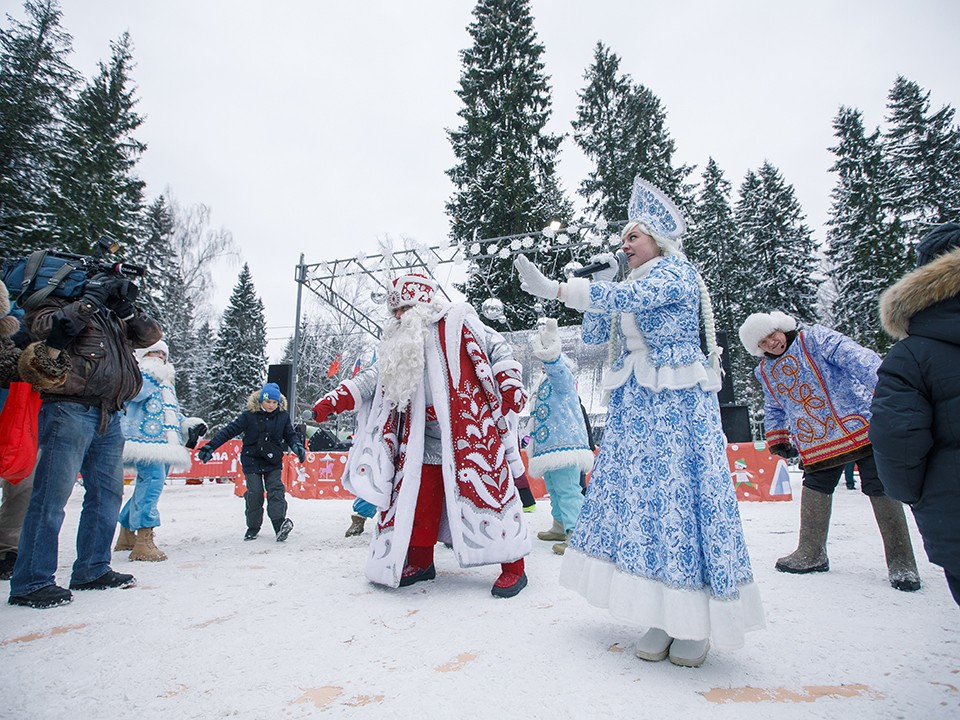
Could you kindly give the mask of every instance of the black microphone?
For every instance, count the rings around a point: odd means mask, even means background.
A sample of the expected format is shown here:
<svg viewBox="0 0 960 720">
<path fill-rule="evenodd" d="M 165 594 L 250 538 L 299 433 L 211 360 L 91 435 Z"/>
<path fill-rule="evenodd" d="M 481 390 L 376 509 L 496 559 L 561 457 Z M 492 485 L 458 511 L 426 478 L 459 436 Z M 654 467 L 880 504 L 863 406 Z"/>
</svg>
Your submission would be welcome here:
<svg viewBox="0 0 960 720">
<path fill-rule="evenodd" d="M 585 266 L 571 273 L 572 276 L 579 278 L 590 276 L 597 272 L 612 267 L 609 261 L 598 261 Z M 619 265 L 627 259 L 623 250 L 619 250 L 613 255 L 619 270 Z"/>
<path fill-rule="evenodd" d="M 306 410 L 302 411 L 301 416 L 301 420 L 306 421 L 315 421 L 315 416 L 314 412 L 311 408 L 310 410 Z"/>
</svg>

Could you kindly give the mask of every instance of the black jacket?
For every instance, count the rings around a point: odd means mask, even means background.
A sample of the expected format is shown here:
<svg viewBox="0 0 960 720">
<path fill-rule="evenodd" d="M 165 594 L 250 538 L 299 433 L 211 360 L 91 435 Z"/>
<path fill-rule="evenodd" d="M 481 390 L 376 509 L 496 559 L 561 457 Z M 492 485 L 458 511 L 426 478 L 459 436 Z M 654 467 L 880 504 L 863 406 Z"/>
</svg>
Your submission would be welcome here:
<svg viewBox="0 0 960 720">
<path fill-rule="evenodd" d="M 869 433 L 880 478 L 887 494 L 911 505 L 929 560 L 960 576 L 960 248 L 906 275 L 881 296 L 881 314 L 885 329 L 895 338 L 902 338 L 892 347 L 879 369 Z"/>
<path fill-rule="evenodd" d="M 260 408 L 259 390 L 248 397 L 247 409 L 217 433 L 208 443 L 211 451 L 234 437 L 242 435 L 241 465 L 245 474 L 260 474 L 276 470 L 282 466 L 283 450 L 284 443 L 292 452 L 301 445 L 299 437 L 294 430 L 287 409 L 286 397 L 281 396 L 279 408 L 268 414 Z"/>
</svg>

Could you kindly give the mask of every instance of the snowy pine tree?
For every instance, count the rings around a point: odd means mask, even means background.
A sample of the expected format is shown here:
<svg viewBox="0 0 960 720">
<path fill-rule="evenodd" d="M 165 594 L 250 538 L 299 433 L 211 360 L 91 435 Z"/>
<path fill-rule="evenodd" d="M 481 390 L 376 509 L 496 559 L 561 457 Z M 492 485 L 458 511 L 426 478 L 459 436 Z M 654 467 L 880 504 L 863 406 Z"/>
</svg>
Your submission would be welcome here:
<svg viewBox="0 0 960 720">
<path fill-rule="evenodd" d="M 209 363 L 210 372 L 208 378 L 212 406 L 207 420 L 212 430 L 228 422 L 245 408 L 247 396 L 260 388 L 266 375 L 266 325 L 263 301 L 257 296 L 248 265 L 244 264 L 220 324 L 212 356 Z"/>
<path fill-rule="evenodd" d="M 805 219 L 793 189 L 771 163 L 765 162 L 758 172 L 748 171 L 740 189 L 740 197 L 736 205 L 735 218 L 744 254 L 744 266 L 749 268 L 754 281 L 743 289 L 741 320 L 751 313 L 779 310 L 793 316 L 801 323 L 814 321 L 819 279 L 815 248 L 810 229 L 803 223 Z"/>
<path fill-rule="evenodd" d="M 890 187 L 888 170 L 881 147 L 879 130 L 866 134 L 860 110 L 842 106 L 833 122 L 838 144 L 830 149 L 837 158 L 830 171 L 837 173 L 837 182 L 831 194 L 832 202 L 827 234 L 827 254 L 836 295 L 831 314 L 837 329 L 867 347 L 883 352 L 890 345 L 890 337 L 883 331 L 879 318 L 878 296 L 909 269 L 908 250 L 903 241 L 903 232 L 898 218 L 892 216 L 889 199 L 884 195 Z"/>
<path fill-rule="evenodd" d="M 691 170 L 688 166 L 673 167 L 675 145 L 666 127 L 666 114 L 658 97 L 642 85 L 634 83 L 628 74 L 619 75 L 620 58 L 598 41 L 592 64 L 584 75 L 587 85 L 578 95 L 577 119 L 572 122 L 575 141 L 584 153 L 595 165 L 577 192 L 586 199 L 589 219 L 614 221 L 624 219 L 631 194 L 633 179 L 639 174 L 662 189 L 679 203 L 683 204 L 686 198 L 685 179 Z"/>
<path fill-rule="evenodd" d="M 883 149 L 891 170 L 891 184 L 889 192 L 893 205 L 893 213 L 902 223 L 906 245 L 909 249 L 908 264 L 913 264 L 913 248 L 924 234 L 938 224 L 957 220 L 960 215 L 960 131 L 954 122 L 955 110 L 947 105 L 931 115 L 929 92 L 924 92 L 917 83 L 899 76 L 889 94 L 887 106 L 889 127 L 883 138 Z"/>
<path fill-rule="evenodd" d="M 118 41 L 111 43 L 112 54 L 109 64 L 100 63 L 98 75 L 85 86 L 68 110 L 64 130 L 64 153 L 54 158 L 53 171 L 55 182 L 48 199 L 48 210 L 53 216 L 55 240 L 60 248 L 84 254 L 91 252 L 100 236 L 106 235 L 128 247 L 134 245 L 140 230 L 144 183 L 134 175 L 134 169 L 146 146 L 132 135 L 144 121 L 134 110 L 137 100 L 129 75 L 133 62 L 129 35 L 124 33 Z"/>
<path fill-rule="evenodd" d="M 461 53 L 463 68 L 457 93 L 464 105 L 459 112 L 463 125 L 447 132 L 458 163 L 447 172 L 456 189 L 445 208 L 451 220 L 451 238 L 467 250 L 475 241 L 540 230 L 554 217 L 569 219 L 572 209 L 558 187 L 555 168 L 561 137 L 544 132 L 551 110 L 550 90 L 541 57 L 544 50 L 534 31 L 529 0 L 480 0 L 473 11 L 474 21 L 467 27 L 474 44 Z M 520 290 L 510 258 L 485 259 L 481 265 L 475 265 L 464 289 L 468 299 L 477 309 L 491 295 L 503 301 L 509 327 L 526 327 L 536 318 L 527 295 Z"/>
<path fill-rule="evenodd" d="M 72 39 L 60 26 L 61 12 L 57 0 L 28 0 L 23 4 L 28 19 L 23 23 L 7 15 L 8 28 L 0 29 L 0 257 L 12 257 L 50 244 L 50 223 L 44 206 L 51 189 L 51 159 L 60 154 L 62 118 L 70 101 L 70 92 L 79 77 L 66 61 L 72 50 Z"/>
<path fill-rule="evenodd" d="M 178 399 L 184 414 L 198 416 L 210 423 L 210 419 L 217 405 L 216 399 L 211 391 L 214 385 L 213 378 L 217 370 L 212 360 L 214 356 L 216 337 L 208 322 L 204 322 L 197 330 L 193 337 L 193 346 L 190 352 L 181 356 L 176 362 Z M 186 400 L 181 395 L 181 381 L 185 382 L 188 393 Z"/>
</svg>

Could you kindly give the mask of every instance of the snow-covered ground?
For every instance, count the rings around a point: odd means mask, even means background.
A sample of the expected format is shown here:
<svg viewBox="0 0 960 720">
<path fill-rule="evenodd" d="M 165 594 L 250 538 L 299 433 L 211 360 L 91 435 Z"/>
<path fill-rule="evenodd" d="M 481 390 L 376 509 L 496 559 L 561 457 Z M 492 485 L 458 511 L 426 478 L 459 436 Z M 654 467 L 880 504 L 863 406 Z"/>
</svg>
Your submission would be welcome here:
<svg viewBox="0 0 960 720">
<path fill-rule="evenodd" d="M 0 718 L 32 719 L 344 718 L 727 718 L 745 720 L 776 718 L 960 718 L 960 610 L 952 601 L 939 568 L 927 563 L 911 516 L 910 521 L 924 588 L 913 595 L 892 590 L 887 583 L 880 538 L 866 497 L 841 487 L 837 492 L 829 544 L 831 572 L 807 577 L 776 573 L 774 560 L 795 548 L 799 503 L 740 503 L 744 526 L 767 617 L 767 629 L 748 635 L 746 648 L 733 652 L 712 652 L 700 670 L 640 661 L 629 650 L 638 633 L 558 585 L 559 558 L 540 540 L 527 560 L 529 587 L 513 600 L 495 600 L 488 591 L 498 572 L 494 567 L 460 570 L 451 553 L 437 546 L 438 579 L 394 591 L 371 585 L 361 573 L 369 534 L 345 540 L 351 504 L 343 500 L 289 500 L 295 531 L 283 545 L 266 532 L 255 542 L 243 542 L 243 504 L 228 485 L 170 485 L 159 502 L 164 523 L 156 537 L 171 559 L 161 564 L 132 563 L 116 552 L 114 568 L 136 573 L 140 584 L 128 590 L 76 593 L 73 604 L 43 611 L 2 605 L 0 613 Z M 82 493 L 78 487 L 68 505 L 61 545 L 60 584 L 67 584 Z M 534 532 L 551 525 L 547 500 L 527 517 Z"/>
</svg>

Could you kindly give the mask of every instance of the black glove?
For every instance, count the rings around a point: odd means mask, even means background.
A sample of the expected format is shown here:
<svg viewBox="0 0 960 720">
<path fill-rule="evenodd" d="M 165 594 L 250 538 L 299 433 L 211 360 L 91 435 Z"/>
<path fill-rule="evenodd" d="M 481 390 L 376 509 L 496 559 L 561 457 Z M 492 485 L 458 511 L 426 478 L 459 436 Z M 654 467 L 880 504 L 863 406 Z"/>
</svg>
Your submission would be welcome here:
<svg viewBox="0 0 960 720">
<path fill-rule="evenodd" d="M 206 444 L 197 451 L 197 458 L 203 463 L 205 463 L 212 459 L 213 451 L 210 445 Z"/>
<path fill-rule="evenodd" d="M 206 432 L 208 428 L 206 424 L 201 423 L 192 427 L 188 431 L 188 438 L 185 444 L 187 448 L 191 449 L 195 448 L 199 440 Z"/>
<path fill-rule="evenodd" d="M 772 454 L 777 455 L 786 459 L 798 458 L 799 454 L 796 448 L 791 443 L 777 443 L 769 447 L 769 452 Z"/>
<path fill-rule="evenodd" d="M 301 464 L 305 462 L 306 458 L 306 450 L 302 444 L 298 444 L 294 446 L 293 451 L 297 455 L 298 460 Z"/>
<path fill-rule="evenodd" d="M 86 301 L 98 306 L 105 306 L 110 295 L 117 291 L 118 278 L 106 273 L 100 272 L 89 278 L 86 282 L 81 300 Z"/>
<path fill-rule="evenodd" d="M 134 316 L 136 311 L 134 304 L 138 294 L 138 286 L 126 278 L 113 278 L 114 281 L 110 288 L 110 293 L 106 300 L 106 305 L 116 316 L 122 320 L 128 320 Z"/>
</svg>

